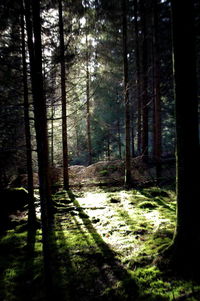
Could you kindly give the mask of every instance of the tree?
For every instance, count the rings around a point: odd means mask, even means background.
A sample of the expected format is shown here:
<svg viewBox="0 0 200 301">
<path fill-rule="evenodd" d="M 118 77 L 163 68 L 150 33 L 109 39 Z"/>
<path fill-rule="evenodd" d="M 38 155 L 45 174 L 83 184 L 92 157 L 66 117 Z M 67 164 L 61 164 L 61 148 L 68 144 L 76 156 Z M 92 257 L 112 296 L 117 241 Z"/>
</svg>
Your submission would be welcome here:
<svg viewBox="0 0 200 301">
<path fill-rule="evenodd" d="M 63 178 L 64 190 L 68 190 L 69 186 L 68 165 L 68 153 L 67 132 L 67 125 L 66 104 L 66 76 L 65 59 L 65 55 L 64 36 L 63 27 L 62 6 L 62 0 L 59 0 L 59 23 L 60 43 L 60 56 L 61 76 L 61 87 L 62 107 L 62 136 L 63 156 Z"/>
<path fill-rule="evenodd" d="M 139 35 L 138 16 L 138 0 L 134 0 L 134 20 L 135 40 L 135 50 L 136 70 L 136 80 L 137 98 L 138 106 L 137 115 L 138 113 L 137 122 L 137 150 L 140 155 L 141 153 L 141 67 L 140 60 L 139 41 Z"/>
<path fill-rule="evenodd" d="M 91 135 L 91 122 L 90 103 L 90 81 L 89 62 L 90 58 L 89 51 L 88 32 L 88 17 L 86 14 L 86 98 L 87 116 L 86 120 L 87 126 L 87 135 L 88 153 L 88 163 L 89 165 L 92 164 L 92 152 Z M 87 7 L 87 3 L 85 0 L 85 7 Z"/>
<path fill-rule="evenodd" d="M 27 167 L 28 186 L 29 202 L 29 227 L 33 227 L 34 224 L 36 220 L 36 215 L 35 211 L 34 198 L 33 176 L 32 156 L 31 135 L 30 125 L 29 118 L 29 108 L 28 87 L 27 73 L 26 52 L 25 40 L 24 17 L 24 11 L 23 2 L 22 2 L 21 23 L 21 29 L 22 51 L 22 55 L 23 73 L 23 77 L 24 99 L 24 117 L 25 131 L 26 145 Z"/>
<path fill-rule="evenodd" d="M 26 18 L 26 22 L 30 63 L 31 72 L 32 90 L 34 109 L 34 115 L 36 135 L 37 145 L 39 180 L 39 186 L 41 210 L 42 229 L 43 245 L 44 268 L 47 292 L 49 295 L 52 290 L 51 256 L 50 243 L 50 231 L 52 219 L 52 206 L 50 192 L 49 162 L 47 127 L 47 116 L 45 99 L 44 94 L 42 64 L 42 54 L 41 31 L 40 4 L 40 0 L 25 0 Z"/>
<path fill-rule="evenodd" d="M 172 246 L 169 248 L 168 252 L 171 252 L 171 259 L 178 269 L 183 272 L 192 274 L 194 273 L 198 276 L 200 265 L 199 255 L 200 251 L 200 238 L 199 234 L 200 222 L 199 215 L 200 205 L 197 197 L 199 193 L 199 166 L 198 115 L 196 74 L 195 40 L 193 22 L 193 1 L 186 1 L 181 3 L 181 15 L 180 12 L 180 5 L 176 0 L 172 0 L 173 34 L 174 63 L 175 77 L 176 116 L 177 162 L 177 220 L 176 229 Z"/>
<path fill-rule="evenodd" d="M 149 141 L 148 136 L 149 132 L 148 119 L 148 115 L 149 111 L 148 106 L 148 87 L 147 89 L 148 81 L 148 60 L 147 62 L 148 54 L 147 36 L 146 15 L 146 1 L 144 0 L 140 0 L 140 7 L 142 34 L 142 79 L 141 88 L 142 92 L 141 96 L 142 100 L 142 147 L 142 153 L 144 156 L 148 156 Z"/>
<path fill-rule="evenodd" d="M 158 30 L 158 5 L 157 0 L 153 0 L 152 7 L 153 11 L 152 15 L 153 31 L 153 82 L 153 120 L 154 128 L 153 135 L 154 133 L 153 150 L 153 155 L 155 159 L 156 163 L 156 168 L 157 178 L 160 178 L 161 174 L 161 162 L 160 164 L 161 156 L 161 103 L 160 82 L 160 51 L 159 47 Z"/>
<path fill-rule="evenodd" d="M 125 185 L 129 187 L 131 187 L 132 183 L 131 174 L 131 163 L 130 142 L 130 114 L 129 93 L 129 89 L 128 68 L 128 61 L 127 57 L 128 53 L 127 48 L 127 4 L 126 0 L 122 0 L 123 24 L 122 22 L 123 34 L 123 50 L 124 78 L 124 93 L 125 113 Z"/>
</svg>

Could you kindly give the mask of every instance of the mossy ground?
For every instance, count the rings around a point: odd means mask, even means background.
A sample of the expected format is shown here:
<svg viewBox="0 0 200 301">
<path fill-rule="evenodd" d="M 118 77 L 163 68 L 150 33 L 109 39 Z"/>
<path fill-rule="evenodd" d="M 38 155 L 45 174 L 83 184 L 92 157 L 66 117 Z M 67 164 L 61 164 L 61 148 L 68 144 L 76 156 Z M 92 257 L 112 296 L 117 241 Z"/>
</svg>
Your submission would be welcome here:
<svg viewBox="0 0 200 301">
<path fill-rule="evenodd" d="M 53 196 L 56 209 L 55 224 L 52 233 L 53 242 L 52 247 L 52 268 L 54 272 L 54 283 L 58 293 L 58 300 L 70 301 L 79 300 L 84 301 L 91 300 L 135 300 L 200 300 L 200 287 L 194 282 L 180 279 L 169 271 L 162 271 L 152 263 L 161 251 L 171 242 L 175 225 L 175 195 L 173 190 L 154 187 L 144 189 L 127 191 L 119 188 L 87 190 L 68 192 L 62 191 Z M 22 223 L 7 231 L 0 241 L 0 301 L 45 300 L 42 255 L 42 237 L 40 228 L 35 232 L 31 252 L 27 253 L 27 228 L 24 219 Z"/>
</svg>

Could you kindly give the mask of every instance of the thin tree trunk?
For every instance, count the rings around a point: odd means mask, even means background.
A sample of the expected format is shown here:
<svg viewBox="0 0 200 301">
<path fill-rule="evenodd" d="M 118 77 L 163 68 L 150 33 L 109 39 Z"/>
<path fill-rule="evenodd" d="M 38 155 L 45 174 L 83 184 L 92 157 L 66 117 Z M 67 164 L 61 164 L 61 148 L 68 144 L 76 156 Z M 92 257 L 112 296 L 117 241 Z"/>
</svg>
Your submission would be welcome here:
<svg viewBox="0 0 200 301">
<path fill-rule="evenodd" d="M 86 93 L 87 111 L 87 132 L 88 150 L 88 163 L 89 165 L 92 164 L 92 153 L 91 136 L 91 129 L 90 106 L 90 82 L 89 65 L 89 59 L 88 42 L 88 33 L 86 33 L 86 48 L 87 46 L 86 53 Z"/>
<path fill-rule="evenodd" d="M 87 109 L 86 113 L 87 133 L 87 137 L 88 155 L 88 165 L 92 164 L 92 152 L 91 133 L 91 123 L 90 106 L 90 79 L 89 64 L 89 60 L 90 60 L 89 56 L 89 52 L 88 33 L 88 18 L 86 8 L 88 4 L 87 2 L 89 1 L 85 0 L 84 1 L 85 8 L 86 22 L 86 111 Z"/>
<path fill-rule="evenodd" d="M 135 137 L 134 132 L 134 113 L 132 113 L 132 117 L 131 124 L 132 122 L 131 127 L 131 143 L 132 141 L 131 146 L 131 155 L 133 159 L 135 156 L 135 145 L 134 141 Z"/>
<path fill-rule="evenodd" d="M 147 87 L 148 83 L 147 78 L 148 69 L 147 62 L 148 53 L 147 44 L 146 21 L 146 15 L 145 0 L 140 0 L 141 24 L 142 22 L 142 33 L 143 37 L 142 44 L 142 88 L 141 86 L 142 92 L 141 96 L 142 98 L 142 154 L 146 157 L 148 157 L 148 98 Z"/>
<path fill-rule="evenodd" d="M 107 156 L 109 162 L 110 160 L 110 131 L 108 128 L 108 132 L 107 143 Z"/>
<path fill-rule="evenodd" d="M 75 129 L 76 135 L 76 155 L 78 158 L 80 154 L 79 149 L 79 134 L 78 129 L 77 122 L 76 120 L 76 125 Z"/>
<path fill-rule="evenodd" d="M 32 156 L 31 135 L 29 117 L 29 108 L 28 89 L 27 74 L 26 53 L 25 41 L 24 18 L 24 12 L 23 1 L 22 3 L 21 25 L 22 45 L 22 52 L 23 74 L 23 78 L 24 100 L 24 120 L 25 128 L 26 150 L 27 169 L 28 183 L 28 188 L 29 202 L 28 221 L 29 229 L 33 227 L 34 227 L 36 221 L 36 217 L 34 199 L 34 194 L 33 177 Z"/>
<path fill-rule="evenodd" d="M 132 184 L 131 169 L 131 162 L 130 141 L 130 112 L 129 93 L 129 89 L 128 68 L 128 64 L 127 53 L 128 55 L 127 48 L 127 4 L 126 0 L 122 0 L 123 24 L 122 22 L 123 30 L 123 56 L 124 76 L 124 93 L 125 113 L 125 184 L 127 187 L 131 187 L 133 183 Z"/>
<path fill-rule="evenodd" d="M 60 50 L 61 80 L 61 87 L 62 107 L 62 135 L 63 155 L 63 179 L 64 189 L 68 190 L 69 188 L 69 184 L 68 165 L 68 151 L 67 130 L 67 116 L 66 112 L 67 108 L 66 97 L 66 71 L 65 64 L 64 43 L 64 37 L 63 26 L 62 5 L 62 0 L 59 0 L 59 23 L 60 43 Z"/>
<path fill-rule="evenodd" d="M 121 142 L 121 138 L 120 125 L 120 121 L 118 118 L 117 125 L 118 139 L 118 145 L 119 155 L 119 159 L 122 159 Z"/>
<path fill-rule="evenodd" d="M 153 150 L 154 154 L 154 157 L 156 161 L 156 170 L 157 178 L 158 180 L 161 176 L 161 161 L 160 163 L 161 157 L 161 105 L 160 84 L 160 53 L 159 49 L 158 32 L 158 13 L 157 0 L 153 0 L 153 27 L 152 25 L 153 31 L 153 69 L 154 77 L 153 75 L 154 89 L 153 93 L 154 99 L 154 115 L 153 113 L 154 121 L 154 146 Z"/>
<path fill-rule="evenodd" d="M 136 71 L 137 83 L 136 81 L 137 87 L 136 86 L 137 90 L 138 108 L 137 129 L 137 148 L 138 154 L 141 154 L 141 81 L 140 62 L 139 41 L 139 37 L 138 20 L 138 0 L 134 0 L 134 18 L 135 36 L 135 48 L 136 66 Z"/>
<path fill-rule="evenodd" d="M 51 106 L 51 166 L 54 167 L 54 105 L 52 101 Z"/>
</svg>

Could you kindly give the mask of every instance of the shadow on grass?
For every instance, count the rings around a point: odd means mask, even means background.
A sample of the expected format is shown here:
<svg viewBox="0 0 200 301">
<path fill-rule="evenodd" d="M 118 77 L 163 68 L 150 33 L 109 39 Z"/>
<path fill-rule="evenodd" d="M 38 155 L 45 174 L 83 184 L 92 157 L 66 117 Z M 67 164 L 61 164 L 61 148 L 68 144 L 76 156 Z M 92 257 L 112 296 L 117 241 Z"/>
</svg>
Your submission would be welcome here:
<svg viewBox="0 0 200 301">
<path fill-rule="evenodd" d="M 128 272 L 123 266 L 119 259 L 116 258 L 116 255 L 112 249 L 106 244 L 102 238 L 97 232 L 87 215 L 82 208 L 72 192 L 70 190 L 68 193 L 70 198 L 75 206 L 79 216 L 82 220 L 83 225 L 90 237 L 91 242 L 91 237 L 95 246 L 89 251 L 83 250 L 80 255 L 85 258 L 83 266 L 84 271 L 86 276 L 82 275 L 85 279 L 82 278 L 82 296 L 86 295 L 80 299 L 83 300 L 134 300 L 137 295 L 137 287 L 135 283 Z M 79 228 L 79 231 L 82 231 L 80 224 L 77 224 Z M 84 234 L 82 239 L 86 239 L 87 234 Z M 86 291 L 83 290 L 85 285 Z M 82 274 L 82 271 L 79 272 Z"/>
<path fill-rule="evenodd" d="M 6 232 L 4 236 L 1 237 L 0 244 L 0 300 L 16 301 L 35 300 L 36 297 L 39 301 L 38 295 L 40 295 L 42 301 L 42 283 L 41 279 L 42 273 L 41 269 L 42 261 L 41 253 L 36 259 L 35 250 L 36 229 L 28 231 L 27 224 L 24 224 Z"/>
</svg>

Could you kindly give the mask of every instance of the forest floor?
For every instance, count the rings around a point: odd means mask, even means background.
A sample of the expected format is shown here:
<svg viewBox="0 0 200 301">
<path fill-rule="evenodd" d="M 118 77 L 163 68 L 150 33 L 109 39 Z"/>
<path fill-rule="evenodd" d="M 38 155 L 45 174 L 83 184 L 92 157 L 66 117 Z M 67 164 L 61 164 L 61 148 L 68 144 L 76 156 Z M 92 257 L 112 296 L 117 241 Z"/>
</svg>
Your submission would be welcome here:
<svg viewBox="0 0 200 301">
<path fill-rule="evenodd" d="M 54 195 L 54 199 L 56 210 L 54 228 L 52 232 L 54 241 L 52 248 L 52 269 L 54 273 L 54 284 L 57 289 L 57 300 L 64 301 L 125 301 L 132 300 L 136 301 L 147 300 L 184 300 L 195 301 L 200 300 L 200 286 L 194 282 L 182 279 L 168 271 L 162 271 L 154 264 L 154 260 L 163 249 L 171 242 L 175 225 L 175 192 L 171 189 L 162 189 L 158 187 L 153 187 L 127 191 L 122 188 L 109 187 L 105 189 L 99 188 L 82 189 L 71 192 L 60 191 Z M 33 253 L 27 257 L 27 211 L 13 215 L 13 225 L 0 240 L 0 301 L 45 301 L 42 256 L 42 243 L 41 228 L 36 231 L 32 248 Z M 37 210 L 38 218 L 40 218 L 40 209 L 38 205 Z"/>
</svg>

